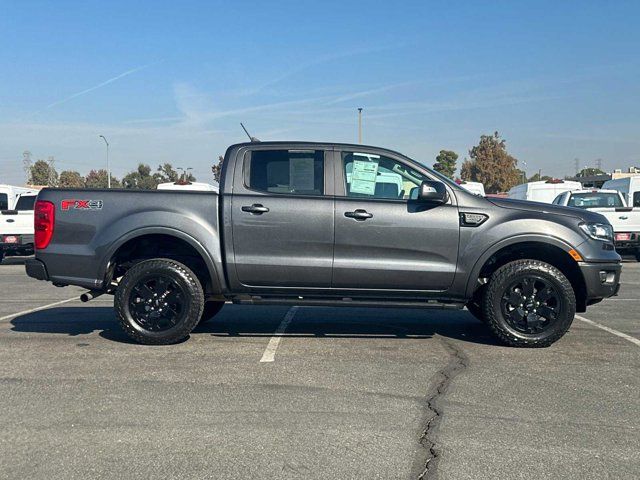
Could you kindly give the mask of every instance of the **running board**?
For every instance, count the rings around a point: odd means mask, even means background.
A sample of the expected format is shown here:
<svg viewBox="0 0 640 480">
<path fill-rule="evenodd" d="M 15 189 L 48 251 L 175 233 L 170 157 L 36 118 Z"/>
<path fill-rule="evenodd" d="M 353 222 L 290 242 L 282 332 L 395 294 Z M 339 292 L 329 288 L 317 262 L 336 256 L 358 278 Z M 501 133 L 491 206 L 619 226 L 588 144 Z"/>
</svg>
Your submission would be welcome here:
<svg viewBox="0 0 640 480">
<path fill-rule="evenodd" d="M 256 296 L 245 296 L 233 298 L 232 303 L 242 305 L 285 305 L 308 306 L 338 306 L 361 307 L 367 307 L 410 308 L 448 309 L 457 310 L 464 308 L 465 304 L 457 302 L 441 302 L 433 300 L 396 300 L 364 299 L 355 299 L 346 297 L 340 298 L 318 298 L 296 297 L 278 297 L 270 296 L 266 297 Z"/>
</svg>

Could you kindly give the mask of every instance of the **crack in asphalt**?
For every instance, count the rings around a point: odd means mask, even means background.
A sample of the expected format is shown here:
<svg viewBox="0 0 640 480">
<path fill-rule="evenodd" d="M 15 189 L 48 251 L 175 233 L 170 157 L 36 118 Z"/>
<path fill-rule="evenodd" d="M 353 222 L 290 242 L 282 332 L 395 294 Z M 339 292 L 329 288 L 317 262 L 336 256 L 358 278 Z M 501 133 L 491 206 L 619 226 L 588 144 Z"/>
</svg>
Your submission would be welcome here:
<svg viewBox="0 0 640 480">
<path fill-rule="evenodd" d="M 438 463 L 440 456 L 437 446 L 435 435 L 444 414 L 439 402 L 446 393 L 454 378 L 466 369 L 469 365 L 469 360 L 460 347 L 454 343 L 440 338 L 441 342 L 445 347 L 449 353 L 449 363 L 433 377 L 426 402 L 428 412 L 428 416 L 425 429 L 420 439 L 420 443 L 424 448 L 427 454 L 425 459 L 419 463 L 422 469 L 417 480 L 425 480 L 435 478 Z"/>
</svg>

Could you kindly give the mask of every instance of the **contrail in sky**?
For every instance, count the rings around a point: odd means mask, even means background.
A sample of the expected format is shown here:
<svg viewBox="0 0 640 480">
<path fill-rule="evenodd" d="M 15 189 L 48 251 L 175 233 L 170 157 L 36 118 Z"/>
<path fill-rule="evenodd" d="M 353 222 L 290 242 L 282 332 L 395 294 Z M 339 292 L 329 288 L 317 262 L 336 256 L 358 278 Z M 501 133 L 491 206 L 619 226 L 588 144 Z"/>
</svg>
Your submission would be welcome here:
<svg viewBox="0 0 640 480">
<path fill-rule="evenodd" d="M 46 106 L 45 109 L 51 108 L 67 102 L 73 99 L 91 92 L 116 81 L 146 68 L 159 62 L 154 62 L 148 64 L 137 67 L 124 72 L 116 76 L 91 87 L 54 102 Z"/>
</svg>

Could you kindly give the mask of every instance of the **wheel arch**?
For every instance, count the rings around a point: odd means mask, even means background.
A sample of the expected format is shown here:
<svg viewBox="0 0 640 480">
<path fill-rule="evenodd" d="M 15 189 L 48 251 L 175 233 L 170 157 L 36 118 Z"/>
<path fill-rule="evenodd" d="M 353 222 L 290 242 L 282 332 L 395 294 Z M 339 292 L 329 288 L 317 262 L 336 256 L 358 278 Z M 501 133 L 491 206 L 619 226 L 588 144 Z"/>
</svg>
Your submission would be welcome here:
<svg viewBox="0 0 640 480">
<path fill-rule="evenodd" d="M 170 250 L 175 247 L 180 247 L 178 254 L 193 256 L 196 262 L 201 262 L 202 269 L 196 265 L 196 273 L 201 281 L 206 294 L 210 296 L 220 296 L 222 292 L 222 283 L 217 269 L 214 260 L 203 245 L 197 239 L 182 231 L 168 227 L 156 227 L 143 227 L 127 233 L 111 244 L 103 258 L 102 267 L 99 278 L 103 278 L 103 288 L 107 287 L 117 273 L 118 263 L 124 259 L 129 260 L 134 259 L 136 248 L 145 242 L 156 242 L 164 240 L 168 241 L 168 248 L 158 255 L 167 258 L 174 258 Z M 127 252 L 132 256 L 127 258 Z M 195 265 L 186 265 L 192 267 Z"/>
<path fill-rule="evenodd" d="M 586 286 L 584 278 L 578 264 L 568 252 L 574 248 L 563 240 L 553 237 L 527 236 L 513 238 L 495 245 L 481 256 L 475 264 L 467 283 L 466 293 L 468 298 L 472 298 L 486 283 L 483 279 L 487 279 L 492 273 L 505 264 L 515 260 L 524 259 L 530 259 L 543 261 L 557 268 L 565 275 L 572 285 L 576 298 L 576 310 L 583 313 L 586 309 Z"/>
</svg>

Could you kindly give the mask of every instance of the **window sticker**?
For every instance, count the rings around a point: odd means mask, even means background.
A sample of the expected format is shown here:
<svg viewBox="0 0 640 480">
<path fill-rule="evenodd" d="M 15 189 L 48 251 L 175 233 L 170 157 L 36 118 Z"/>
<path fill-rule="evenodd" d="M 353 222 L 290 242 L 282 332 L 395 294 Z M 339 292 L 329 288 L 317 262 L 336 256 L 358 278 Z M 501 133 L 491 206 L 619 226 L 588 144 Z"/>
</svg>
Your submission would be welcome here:
<svg viewBox="0 0 640 480">
<path fill-rule="evenodd" d="M 315 185 L 314 178 L 314 158 L 290 158 L 289 166 L 290 182 L 290 187 L 292 191 L 305 190 L 314 190 Z"/>
<path fill-rule="evenodd" d="M 351 176 L 351 181 L 350 192 L 369 195 L 375 195 L 376 181 L 378 173 L 378 161 L 360 160 L 354 160 Z"/>
</svg>

